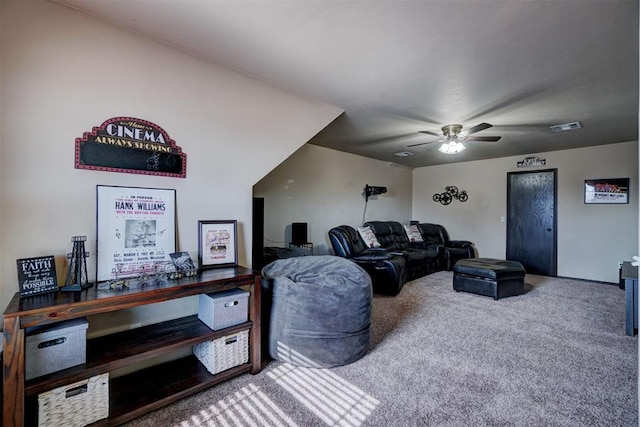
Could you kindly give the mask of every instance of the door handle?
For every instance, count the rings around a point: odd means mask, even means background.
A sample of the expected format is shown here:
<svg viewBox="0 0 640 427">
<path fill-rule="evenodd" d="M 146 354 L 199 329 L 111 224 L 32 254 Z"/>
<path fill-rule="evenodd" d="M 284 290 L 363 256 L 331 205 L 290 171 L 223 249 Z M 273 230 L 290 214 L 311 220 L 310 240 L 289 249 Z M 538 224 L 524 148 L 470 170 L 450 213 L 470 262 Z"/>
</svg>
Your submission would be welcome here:
<svg viewBox="0 0 640 427">
<path fill-rule="evenodd" d="M 546 230 L 550 232 L 551 230 L 552 232 L 552 228 L 547 228 Z"/>
</svg>

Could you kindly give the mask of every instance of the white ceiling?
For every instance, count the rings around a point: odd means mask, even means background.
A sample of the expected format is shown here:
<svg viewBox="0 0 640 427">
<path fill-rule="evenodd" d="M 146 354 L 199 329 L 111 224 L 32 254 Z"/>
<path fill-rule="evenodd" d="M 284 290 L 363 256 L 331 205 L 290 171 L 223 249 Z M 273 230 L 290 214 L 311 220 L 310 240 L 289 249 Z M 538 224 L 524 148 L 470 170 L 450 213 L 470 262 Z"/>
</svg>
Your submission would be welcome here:
<svg viewBox="0 0 640 427">
<path fill-rule="evenodd" d="M 346 112 L 311 140 L 313 144 L 415 167 L 638 140 L 638 0 L 482 0 L 364 1 L 348 0 L 229 1 L 185 0 L 55 0 L 61 3 L 142 33 L 208 60 L 299 94 L 339 107 Z M 502 136 L 499 142 L 467 142 L 467 150 L 455 155 L 441 154 L 437 142 L 407 149 L 407 145 L 438 140 L 438 137 L 423 134 L 419 130 L 439 131 L 444 124 L 459 123 L 468 128 L 482 122 L 489 122 L 495 127 L 478 132 L 476 136 Z M 580 120 L 583 129 L 553 134 L 548 126 Z M 409 150 L 415 155 L 401 159 L 392 153 Z"/>
</svg>

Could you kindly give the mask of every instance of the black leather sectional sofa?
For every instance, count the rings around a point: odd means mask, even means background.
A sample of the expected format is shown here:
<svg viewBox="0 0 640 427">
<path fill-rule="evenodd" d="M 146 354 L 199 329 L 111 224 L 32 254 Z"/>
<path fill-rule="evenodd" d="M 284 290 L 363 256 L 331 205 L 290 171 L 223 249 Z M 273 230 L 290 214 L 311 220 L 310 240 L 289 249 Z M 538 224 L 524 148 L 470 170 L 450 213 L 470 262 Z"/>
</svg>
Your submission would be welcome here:
<svg viewBox="0 0 640 427">
<path fill-rule="evenodd" d="M 370 228 L 381 247 L 368 247 L 356 228 L 348 225 L 342 225 L 331 229 L 328 233 L 335 255 L 350 259 L 365 269 L 371 275 L 374 292 L 382 294 L 397 295 L 405 283 L 440 270 L 451 269 L 458 259 L 475 257 L 475 251 L 471 242 L 465 241 L 450 241 L 445 228 L 435 224 L 419 224 L 418 226 L 423 242 L 410 242 L 403 224 L 393 221 L 369 221 L 362 226 Z"/>
<path fill-rule="evenodd" d="M 451 240 L 447 231 L 442 225 L 427 223 L 418 223 L 417 227 L 425 243 L 431 243 L 437 245 L 440 257 L 440 266 L 442 270 L 452 271 L 456 262 L 461 259 L 475 258 L 476 254 L 474 246 L 472 242 L 465 240 Z"/>
<path fill-rule="evenodd" d="M 406 259 L 407 281 L 410 281 L 434 272 L 440 270 L 439 252 L 437 246 L 431 242 L 421 243 L 415 243 L 410 241 L 402 224 L 394 221 L 372 221 L 364 223 L 364 227 L 369 227 L 375 235 L 382 248 L 392 252 L 398 252 Z"/>
<path fill-rule="evenodd" d="M 329 232 L 329 236 L 335 255 L 350 259 L 365 269 L 371 277 L 374 292 L 393 295 L 398 294 L 407 280 L 406 260 L 401 253 L 380 248 L 368 248 L 356 229 L 347 224 L 332 228 Z"/>
</svg>

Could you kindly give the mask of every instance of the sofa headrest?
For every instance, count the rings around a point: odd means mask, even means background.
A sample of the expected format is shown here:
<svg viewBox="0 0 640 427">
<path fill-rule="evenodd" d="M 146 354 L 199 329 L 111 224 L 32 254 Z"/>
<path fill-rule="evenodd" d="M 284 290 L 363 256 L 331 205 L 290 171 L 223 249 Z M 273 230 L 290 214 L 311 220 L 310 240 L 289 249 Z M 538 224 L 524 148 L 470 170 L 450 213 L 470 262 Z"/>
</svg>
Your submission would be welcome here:
<svg viewBox="0 0 640 427">
<path fill-rule="evenodd" d="M 423 238 L 426 243 L 432 243 L 440 245 L 445 245 L 445 238 L 442 233 L 442 228 L 439 224 L 423 223 L 419 223 L 418 228 Z"/>
</svg>

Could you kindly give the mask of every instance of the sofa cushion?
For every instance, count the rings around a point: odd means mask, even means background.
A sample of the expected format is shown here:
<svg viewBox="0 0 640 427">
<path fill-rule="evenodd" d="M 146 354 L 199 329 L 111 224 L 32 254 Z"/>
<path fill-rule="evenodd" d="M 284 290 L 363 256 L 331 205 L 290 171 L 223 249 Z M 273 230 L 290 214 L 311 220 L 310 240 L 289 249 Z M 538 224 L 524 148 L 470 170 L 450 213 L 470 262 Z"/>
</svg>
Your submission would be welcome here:
<svg viewBox="0 0 640 427">
<path fill-rule="evenodd" d="M 435 224 L 421 223 L 417 226 L 425 242 L 443 246 L 446 244 L 445 240 L 441 233 L 441 229 Z"/>
<path fill-rule="evenodd" d="M 383 248 L 393 251 L 401 250 L 411 246 L 408 238 L 401 223 L 393 221 L 369 221 L 363 225 L 370 227 Z"/>
</svg>

